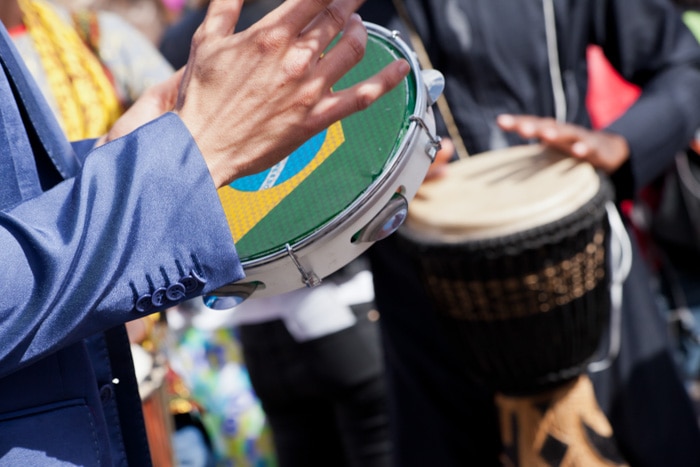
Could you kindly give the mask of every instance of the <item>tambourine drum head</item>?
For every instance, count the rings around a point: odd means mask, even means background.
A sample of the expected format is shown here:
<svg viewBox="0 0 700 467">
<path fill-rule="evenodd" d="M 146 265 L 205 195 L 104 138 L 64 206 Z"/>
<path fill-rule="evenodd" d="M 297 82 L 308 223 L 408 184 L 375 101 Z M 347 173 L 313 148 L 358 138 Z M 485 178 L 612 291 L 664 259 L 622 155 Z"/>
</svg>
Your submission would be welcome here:
<svg viewBox="0 0 700 467">
<path fill-rule="evenodd" d="M 608 273 L 606 268 L 608 227 L 606 205 L 613 198 L 610 183 L 589 165 L 537 146 L 527 146 L 478 155 L 449 165 L 446 178 L 423 184 L 410 206 L 408 218 L 399 232 L 399 243 L 416 264 L 428 294 L 443 322 L 446 335 L 456 346 L 469 370 L 499 391 L 514 393 L 537 391 L 548 385 L 557 384 L 580 374 L 597 349 L 609 315 Z"/>
<path fill-rule="evenodd" d="M 245 267 L 246 263 L 284 250 L 287 244 L 294 245 L 316 232 L 355 202 L 382 173 L 408 128 L 409 118 L 413 111 L 416 88 L 415 78 L 411 74 L 400 85 L 367 109 L 342 120 L 312 138 L 282 162 L 264 172 L 237 180 L 218 191 L 229 223 L 239 256 Z M 364 59 L 336 84 L 334 90 L 341 90 L 369 77 L 391 62 L 403 56 L 398 49 L 381 37 L 370 34 Z"/>
</svg>

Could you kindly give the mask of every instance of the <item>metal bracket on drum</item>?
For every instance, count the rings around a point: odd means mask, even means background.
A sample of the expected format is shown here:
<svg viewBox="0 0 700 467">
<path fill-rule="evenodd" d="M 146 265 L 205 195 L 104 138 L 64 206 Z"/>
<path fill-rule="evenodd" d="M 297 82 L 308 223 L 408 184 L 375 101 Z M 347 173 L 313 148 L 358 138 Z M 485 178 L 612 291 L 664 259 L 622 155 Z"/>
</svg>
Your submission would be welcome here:
<svg viewBox="0 0 700 467">
<path fill-rule="evenodd" d="M 435 105 L 445 89 L 445 79 L 443 74 L 437 70 L 431 69 L 425 69 L 420 72 L 427 92 L 428 100 L 428 106 Z"/>
<path fill-rule="evenodd" d="M 428 126 L 422 118 L 418 116 L 414 115 L 409 118 L 410 121 L 418 124 L 427 134 L 430 141 L 428 143 L 425 148 L 425 152 L 430 158 L 433 163 L 437 153 L 441 148 L 441 138 L 431 132 Z"/>
<path fill-rule="evenodd" d="M 302 282 L 308 287 L 314 287 L 320 285 L 322 281 L 313 271 L 307 271 L 302 265 L 290 245 L 287 244 L 285 245 L 287 253 L 292 260 L 302 277 Z"/>
</svg>

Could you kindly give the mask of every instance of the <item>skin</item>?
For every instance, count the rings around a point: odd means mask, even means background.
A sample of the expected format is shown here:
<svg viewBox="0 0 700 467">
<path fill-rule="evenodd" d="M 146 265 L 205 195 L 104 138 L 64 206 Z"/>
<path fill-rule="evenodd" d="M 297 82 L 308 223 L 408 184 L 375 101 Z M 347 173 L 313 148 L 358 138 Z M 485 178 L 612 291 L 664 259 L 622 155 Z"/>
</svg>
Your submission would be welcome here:
<svg viewBox="0 0 700 467">
<path fill-rule="evenodd" d="M 557 149 L 575 158 L 587 161 L 607 174 L 611 174 L 618 170 L 629 157 L 629 147 L 627 141 L 620 135 L 603 131 L 593 131 L 580 126 L 566 123 L 561 123 L 551 118 L 546 118 L 524 115 L 511 115 L 505 114 L 499 116 L 497 122 L 502 129 L 516 132 L 525 139 L 538 138 L 543 145 Z"/>
<path fill-rule="evenodd" d="M 435 158 L 426 175 L 424 181 L 428 181 L 440 178 L 445 173 L 447 165 L 454 155 L 455 149 L 454 144 L 450 138 L 445 137 L 441 139 L 441 149 L 436 154 Z"/>
<path fill-rule="evenodd" d="M 497 117 L 497 122 L 503 130 L 515 132 L 527 139 L 538 139 L 542 145 L 555 148 L 575 158 L 587 161 L 595 167 L 610 175 L 620 168 L 629 157 L 629 147 L 626 139 L 619 135 L 603 131 L 595 131 L 576 125 L 558 122 L 554 119 L 527 115 L 516 115 L 504 114 Z M 442 148 L 438 153 L 424 181 L 438 179 L 445 171 L 445 167 L 453 155 L 454 146 L 448 138 L 442 138 Z M 700 143 L 698 149 L 700 153 Z"/>
<path fill-rule="evenodd" d="M 0 20 L 8 29 L 20 25 L 22 22 L 22 14 L 17 1 L 15 0 L 7 0 L 0 3 Z"/>
<path fill-rule="evenodd" d="M 180 117 L 196 141 L 217 187 L 223 186 L 240 177 L 259 172 L 277 163 L 308 139 L 336 121 L 366 108 L 399 83 L 411 69 L 405 60 L 394 61 L 375 75 L 342 91 L 332 92 L 331 87 L 363 57 L 368 35 L 355 11 L 364 0 L 288 0 L 253 26 L 239 33 L 234 30 L 244 0 L 215 0 L 210 3 L 206 17 L 193 38 L 188 64 L 163 83 L 148 90 L 98 143 L 103 144 L 122 136 L 165 112 L 173 111 Z M 321 57 L 330 42 L 342 31 L 342 37 L 335 46 Z"/>
</svg>

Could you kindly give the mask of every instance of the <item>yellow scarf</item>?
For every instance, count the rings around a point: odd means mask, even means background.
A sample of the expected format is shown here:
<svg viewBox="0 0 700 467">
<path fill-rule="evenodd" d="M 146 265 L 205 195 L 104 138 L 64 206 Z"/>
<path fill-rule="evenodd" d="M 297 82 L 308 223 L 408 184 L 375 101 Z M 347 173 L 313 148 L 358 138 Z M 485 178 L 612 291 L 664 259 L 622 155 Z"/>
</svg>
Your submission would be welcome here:
<svg viewBox="0 0 700 467">
<path fill-rule="evenodd" d="M 39 0 L 18 0 L 22 11 L 24 24 L 38 54 L 47 77 L 50 89 L 57 103 L 60 114 L 60 122 L 69 139 L 74 140 L 97 137 L 105 133 L 117 119 L 122 111 L 116 92 L 98 58 L 90 51 L 74 28 L 60 17 L 47 2 Z"/>
</svg>

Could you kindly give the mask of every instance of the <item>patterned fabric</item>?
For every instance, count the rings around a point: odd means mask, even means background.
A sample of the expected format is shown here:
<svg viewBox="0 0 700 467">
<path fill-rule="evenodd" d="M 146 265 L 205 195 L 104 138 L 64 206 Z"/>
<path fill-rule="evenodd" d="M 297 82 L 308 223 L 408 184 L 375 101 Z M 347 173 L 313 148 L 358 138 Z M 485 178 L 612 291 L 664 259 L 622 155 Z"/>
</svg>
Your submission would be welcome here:
<svg viewBox="0 0 700 467">
<path fill-rule="evenodd" d="M 20 0 L 19 4 L 22 11 L 24 24 L 38 54 L 51 91 L 59 110 L 59 120 L 69 139 L 73 140 L 97 137 L 106 132 L 121 113 L 121 108 L 114 88 L 100 62 L 85 44 L 72 26 L 61 20 L 49 4 L 38 0 Z"/>
<path fill-rule="evenodd" d="M 112 80 L 111 85 L 115 91 L 122 108 L 127 108 L 150 86 L 162 81 L 172 74 L 173 69 L 159 53 L 153 44 L 138 30 L 115 13 L 100 11 L 89 14 L 97 20 L 88 26 L 91 36 L 87 41 L 92 49 L 99 52 L 99 60 L 104 71 L 108 69 Z M 61 120 L 60 106 L 54 96 L 42 58 L 30 34 L 23 34 L 19 31 L 13 31 L 12 39 L 26 65 L 50 106 L 56 116 Z M 67 26 L 72 25 L 75 18 L 70 11 L 57 5 L 43 3 L 51 8 L 57 22 Z M 76 36 L 85 28 L 76 27 Z M 80 14 L 79 24 L 86 19 Z M 33 2 L 36 0 L 22 0 L 26 2 Z M 87 51 L 88 47 L 82 46 Z"/>
<path fill-rule="evenodd" d="M 601 410 L 597 402 L 592 384 L 588 376 L 582 375 L 576 379 L 547 391 L 532 396 L 512 396 L 500 394 L 495 395 L 499 412 L 504 449 L 501 459 L 503 467 L 526 466 L 547 467 L 551 466 L 566 467 L 584 466 L 591 467 L 620 467 L 629 465 L 622 457 L 613 435 L 613 429 L 605 414 Z"/>
<path fill-rule="evenodd" d="M 252 388 L 243 360 L 239 340 L 231 328 L 207 330 L 191 326 L 179 333 L 171 349 L 170 360 L 174 370 L 180 375 L 191 392 L 190 396 L 201 409 L 201 419 L 212 442 L 217 466 L 244 467 L 273 467 L 277 465 L 271 433 L 265 414 Z"/>
</svg>

